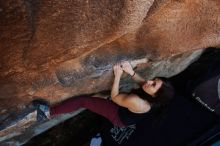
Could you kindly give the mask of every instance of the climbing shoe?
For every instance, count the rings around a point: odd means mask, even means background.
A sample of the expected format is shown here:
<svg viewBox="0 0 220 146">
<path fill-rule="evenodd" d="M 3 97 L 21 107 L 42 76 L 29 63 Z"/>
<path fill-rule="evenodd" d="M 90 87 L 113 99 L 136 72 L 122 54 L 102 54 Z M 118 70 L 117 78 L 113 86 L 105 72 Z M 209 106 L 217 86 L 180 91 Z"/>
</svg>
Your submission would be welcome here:
<svg viewBox="0 0 220 146">
<path fill-rule="evenodd" d="M 39 122 L 44 121 L 50 119 L 49 104 L 46 100 L 40 99 L 36 99 L 32 101 L 33 108 L 34 107 L 37 111 L 37 121 Z"/>
</svg>

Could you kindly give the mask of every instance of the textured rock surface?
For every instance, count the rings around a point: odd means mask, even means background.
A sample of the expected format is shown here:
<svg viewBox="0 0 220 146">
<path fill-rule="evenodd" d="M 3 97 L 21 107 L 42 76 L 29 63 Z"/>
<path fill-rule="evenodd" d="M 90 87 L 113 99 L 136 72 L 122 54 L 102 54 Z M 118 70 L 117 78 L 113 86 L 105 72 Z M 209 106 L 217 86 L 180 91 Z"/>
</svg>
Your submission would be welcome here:
<svg viewBox="0 0 220 146">
<path fill-rule="evenodd" d="M 190 63 L 184 59 L 185 55 L 176 55 L 186 52 L 190 52 L 197 49 L 220 46 L 220 4 L 219 0 L 141 0 L 102 0 L 98 1 L 94 0 L 67 0 L 63 1 L 57 0 L 9 0 L 5 1 L 1 0 L 0 5 L 0 96 L 0 114 L 10 113 L 8 111 L 19 109 L 32 100 L 37 97 L 45 98 L 52 103 L 60 102 L 72 96 L 97 92 L 110 89 L 112 82 L 112 66 L 115 62 L 125 59 L 131 61 L 142 59 L 149 61 L 141 65 L 136 70 L 147 74 L 146 67 L 152 76 L 166 72 L 161 75 L 173 75 L 183 69 Z M 180 66 L 173 68 L 182 59 L 184 66 Z M 164 59 L 172 56 L 175 58 L 168 62 Z M 123 86 L 128 86 L 127 82 L 123 82 Z M 157 63 L 162 61 L 167 63 Z"/>
<path fill-rule="evenodd" d="M 81 0 L 67 1 L 49 0 L 45 1 L 41 0 L 36 1 L 30 0 L 9 0 L 7 1 L 1 1 L 0 12 L 1 39 L 0 48 L 1 54 L 0 69 L 0 99 L 6 103 L 10 100 L 16 101 L 16 104 L 28 102 L 36 96 L 45 98 L 52 102 L 58 102 L 75 95 L 96 92 L 101 90 L 110 88 L 110 82 L 112 78 L 111 71 L 111 67 L 116 61 L 124 59 L 131 60 L 146 58 L 154 62 L 170 56 L 184 52 L 207 47 L 214 47 L 220 44 L 220 21 L 220 2 L 216 0 L 211 1 L 207 0 L 183 1 L 159 0 L 155 1 L 151 0 L 139 0 L 135 1 L 125 0 L 120 1 L 116 0 L 103 0 L 98 2 L 94 0 L 79 1 Z"/>
</svg>

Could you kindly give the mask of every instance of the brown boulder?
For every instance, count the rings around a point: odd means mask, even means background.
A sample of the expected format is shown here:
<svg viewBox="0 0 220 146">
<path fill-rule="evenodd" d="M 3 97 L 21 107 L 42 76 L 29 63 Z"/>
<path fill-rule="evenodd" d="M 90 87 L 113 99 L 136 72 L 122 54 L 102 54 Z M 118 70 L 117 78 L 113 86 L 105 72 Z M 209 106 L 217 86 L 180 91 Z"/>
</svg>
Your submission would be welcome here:
<svg viewBox="0 0 220 146">
<path fill-rule="evenodd" d="M 217 0 L 197 0 L 193 1 L 189 0 L 138 0 L 134 1 L 128 0 L 103 0 L 99 1 L 91 0 L 87 0 L 83 1 L 79 0 L 68 1 L 50 0 L 41 0 L 37 1 L 31 0 L 8 0 L 6 1 L 1 1 L 0 12 L 1 25 L 0 46 L 1 55 L 0 68 L 0 89 L 1 109 L 10 106 L 16 106 L 25 104 L 34 98 L 39 97 L 47 99 L 52 103 L 59 102 L 72 96 L 97 92 L 110 89 L 113 76 L 111 68 L 114 63 L 123 59 L 131 61 L 143 60 L 145 67 L 141 67 L 142 71 L 146 69 L 146 63 L 151 68 L 153 64 L 166 58 L 189 51 L 210 47 L 220 46 L 220 2 Z M 172 70 L 173 75 L 181 70 Z"/>
</svg>

